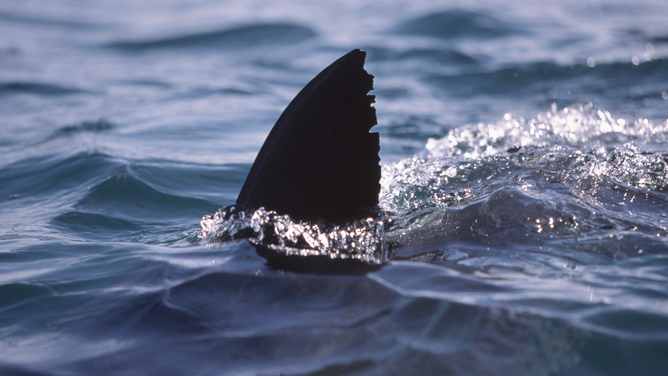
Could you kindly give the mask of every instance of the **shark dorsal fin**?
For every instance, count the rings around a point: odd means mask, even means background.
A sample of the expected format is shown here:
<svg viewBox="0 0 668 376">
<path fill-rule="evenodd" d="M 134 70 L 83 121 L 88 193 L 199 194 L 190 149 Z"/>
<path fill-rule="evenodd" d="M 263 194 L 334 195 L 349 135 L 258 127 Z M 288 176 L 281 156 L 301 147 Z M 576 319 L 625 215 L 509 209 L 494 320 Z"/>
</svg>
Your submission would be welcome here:
<svg viewBox="0 0 668 376">
<path fill-rule="evenodd" d="M 371 105 L 376 97 L 367 94 L 373 87 L 373 77 L 363 69 L 366 52 L 356 49 L 340 58 L 320 73 L 299 92 L 279 118 L 262 146 L 237 199 L 237 204 L 255 208 L 262 207 L 299 219 L 335 221 L 363 216 L 367 214 L 368 209 L 377 206 L 380 188 L 379 135 L 368 131 L 377 123 L 375 109 Z"/>
</svg>

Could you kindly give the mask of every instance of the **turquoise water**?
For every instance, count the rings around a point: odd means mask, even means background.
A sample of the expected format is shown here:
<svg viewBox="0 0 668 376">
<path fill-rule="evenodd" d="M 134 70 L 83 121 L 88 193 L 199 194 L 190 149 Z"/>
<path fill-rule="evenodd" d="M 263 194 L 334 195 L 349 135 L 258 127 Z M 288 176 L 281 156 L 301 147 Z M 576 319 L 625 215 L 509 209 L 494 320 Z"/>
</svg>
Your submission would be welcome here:
<svg viewBox="0 0 668 376">
<path fill-rule="evenodd" d="M 486 1 L 471 5 L 431 1 L 349 2 L 159 2 L 4 1 L 0 6 L 0 375 L 401 375 L 595 375 L 664 374 L 668 366 L 668 164 L 668 47 L 667 4 L 652 1 L 542 4 Z M 267 133 L 289 101 L 317 72 L 354 47 L 368 51 L 366 69 L 374 76 L 383 170 L 381 206 L 394 217 L 383 238 L 391 245 L 386 265 L 368 274 L 355 276 L 301 274 L 271 269 L 246 239 L 212 244 L 202 239 L 200 219 L 233 202 Z"/>
</svg>

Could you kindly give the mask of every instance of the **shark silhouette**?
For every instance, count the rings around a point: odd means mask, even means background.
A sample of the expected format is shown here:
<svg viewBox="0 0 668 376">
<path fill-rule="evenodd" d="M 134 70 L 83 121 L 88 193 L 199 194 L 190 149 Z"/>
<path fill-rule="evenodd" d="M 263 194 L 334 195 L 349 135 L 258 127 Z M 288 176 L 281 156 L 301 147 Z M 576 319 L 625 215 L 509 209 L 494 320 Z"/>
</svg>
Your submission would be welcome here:
<svg viewBox="0 0 668 376">
<path fill-rule="evenodd" d="M 294 219 L 337 221 L 366 216 L 378 205 L 381 172 L 378 153 L 380 149 L 378 133 L 369 133 L 370 129 L 377 124 L 375 108 L 370 105 L 375 102 L 375 96 L 366 94 L 373 89 L 373 77 L 363 69 L 366 52 L 355 49 L 337 60 L 308 83 L 292 101 L 279 118 L 264 143 L 249 173 L 236 202 L 240 206 L 256 208 L 260 207 L 289 215 Z"/>
<path fill-rule="evenodd" d="M 234 206 L 224 208 L 227 218 L 243 210 L 262 208 L 268 211 L 289 215 L 293 220 L 324 224 L 331 223 L 351 223 L 357 219 L 377 216 L 381 173 L 379 153 L 379 135 L 369 131 L 377 122 L 375 108 L 371 106 L 376 97 L 367 93 L 373 89 L 373 77 L 363 69 L 366 52 L 356 49 L 340 58 L 326 68 L 304 87 L 285 109 L 270 132 L 254 162 Z M 248 237 L 260 254 L 267 259 L 268 265 L 277 269 L 320 273 L 351 274 L 363 273 L 381 267 L 378 263 L 366 263 L 342 253 L 335 257 L 331 254 L 294 255 L 295 250 L 308 252 L 309 246 L 293 248 L 285 247 L 272 233 L 276 225 L 269 219 L 270 235 L 259 240 L 253 238 L 256 234 L 249 227 L 232 238 Z M 372 251 L 363 251 L 369 253 L 378 252 L 378 242 Z"/>
</svg>

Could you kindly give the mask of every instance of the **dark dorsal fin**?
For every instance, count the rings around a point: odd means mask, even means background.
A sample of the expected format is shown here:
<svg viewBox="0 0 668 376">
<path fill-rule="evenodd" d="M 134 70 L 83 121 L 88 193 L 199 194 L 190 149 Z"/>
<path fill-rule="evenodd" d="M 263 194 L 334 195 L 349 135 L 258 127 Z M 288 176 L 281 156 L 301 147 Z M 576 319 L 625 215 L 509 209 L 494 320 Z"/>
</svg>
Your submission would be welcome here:
<svg viewBox="0 0 668 376">
<path fill-rule="evenodd" d="M 343 56 L 317 75 L 291 102 L 277 121 L 264 143 L 237 198 L 237 204 L 255 208 L 262 207 L 299 219 L 322 219 L 333 221 L 364 216 L 367 209 L 377 205 L 380 188 L 379 135 L 368 131 L 377 123 L 375 108 L 371 107 L 375 97 L 366 94 L 373 89 L 373 76 L 368 74 L 363 68 L 366 52 L 356 49 Z"/>
</svg>

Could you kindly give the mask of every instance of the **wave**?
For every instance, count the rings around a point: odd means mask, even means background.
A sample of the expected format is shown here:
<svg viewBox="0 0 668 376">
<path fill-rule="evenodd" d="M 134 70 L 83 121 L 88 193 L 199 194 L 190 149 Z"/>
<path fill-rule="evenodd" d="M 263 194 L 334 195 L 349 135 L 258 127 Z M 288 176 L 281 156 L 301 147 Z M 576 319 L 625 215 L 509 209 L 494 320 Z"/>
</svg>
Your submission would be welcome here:
<svg viewBox="0 0 668 376">
<path fill-rule="evenodd" d="M 466 38 L 483 38 L 488 39 L 504 37 L 515 34 L 523 33 L 524 31 L 497 18 L 489 15 L 462 10 L 455 9 L 431 13 L 420 17 L 405 21 L 394 28 L 394 32 L 406 35 L 416 35 L 443 39 Z"/>
<path fill-rule="evenodd" d="M 96 121 L 84 121 L 80 123 L 62 127 L 55 134 L 68 134 L 80 132 L 102 132 L 111 130 L 116 127 L 114 124 L 104 119 L 100 119 Z"/>
<path fill-rule="evenodd" d="M 558 111 L 557 107 L 528 121 L 507 116 L 496 124 L 476 124 L 453 129 L 443 139 L 430 139 L 422 153 L 416 157 L 384 166 L 381 181 L 380 207 L 387 213 L 376 219 L 370 218 L 344 226 L 331 228 L 262 211 L 241 211 L 229 207 L 202 219 L 202 238 L 209 243 L 244 238 L 288 256 L 301 255 L 357 259 L 373 265 L 392 260 L 441 256 L 445 250 L 457 246 L 470 252 L 481 247 L 518 251 L 534 244 L 542 244 L 546 249 L 557 246 L 588 254 L 604 250 L 607 255 L 620 258 L 635 254 L 639 247 L 652 254 L 665 246 L 668 233 L 660 218 L 668 209 L 668 202 L 664 196 L 668 189 L 668 157 L 665 151 L 651 151 L 652 145 L 660 147 L 668 141 L 668 123 L 656 125 L 645 120 L 630 124 L 588 104 L 579 104 Z M 611 236 L 601 240 L 601 232 Z"/>
<path fill-rule="evenodd" d="M 10 198 L 39 197 L 60 195 L 64 192 L 75 193 L 85 189 L 101 175 L 109 174 L 120 165 L 118 160 L 100 153 L 79 153 L 65 158 L 55 158 L 49 155 L 24 159 L 7 166 L 0 170 L 0 178 L 5 184 L 0 185 L 0 202 Z"/>
<path fill-rule="evenodd" d="M 405 295 L 393 282 L 403 273 L 411 274 L 415 271 L 412 265 L 400 266 L 371 278 L 363 276 L 337 277 L 284 274 L 267 270 L 260 276 L 250 276 L 239 269 L 221 273 L 214 264 L 201 271 L 184 273 L 176 256 L 162 255 L 159 259 L 137 255 L 130 260 L 126 270 L 132 270 L 122 281 L 94 292 L 86 303 L 75 308 L 51 326 L 58 329 L 58 343 L 72 341 L 76 349 L 85 344 L 90 351 L 72 352 L 69 346 L 42 348 L 55 339 L 32 340 L 25 344 L 35 351 L 46 352 L 66 368 L 82 374 L 111 374 L 118 370 L 130 368 L 170 374 L 186 374 L 202 359 L 208 367 L 223 368 L 228 372 L 245 373 L 249 370 L 271 373 L 287 368 L 296 374 L 325 374 L 359 370 L 394 375 L 418 370 L 420 374 L 463 373 L 474 365 L 478 374 L 512 374 L 531 365 L 533 370 L 554 368 L 553 364 L 567 365 L 578 349 L 572 345 L 581 334 L 560 320 L 447 301 L 437 297 Z M 418 265 L 434 284 L 445 287 L 452 281 L 459 287 L 467 285 L 466 294 L 491 293 L 465 276 L 457 277 Z M 175 346 L 180 349 L 179 353 L 148 365 L 144 359 L 154 359 Z M 268 355 L 281 360 L 279 364 L 256 362 Z M 100 357 L 115 359 L 113 363 L 100 362 Z M 271 306 L 272 315 L 258 308 Z M 419 286 L 405 285 L 406 291 L 412 291 Z M 33 364 L 36 372 L 44 365 Z M 182 261 L 197 261 L 192 256 Z M 317 335 L 313 335 L 313 326 L 318 328 Z M 305 300 L 310 310 L 302 308 Z"/>
<path fill-rule="evenodd" d="M 220 204 L 213 201 L 220 198 L 207 190 L 218 190 L 219 186 L 206 186 L 215 172 L 202 168 L 180 168 L 176 166 L 165 167 L 165 163 L 153 168 L 151 163 L 130 162 L 99 153 L 81 152 L 69 157 L 43 156 L 25 159 L 7 166 L 0 171 L 0 202 L 15 200 L 24 211 L 38 216 L 44 209 L 34 203 L 35 199 L 58 203 L 56 207 L 50 208 L 57 213 L 49 222 L 49 227 L 58 229 L 59 233 L 79 239 L 110 240 L 159 241 L 172 242 L 175 237 L 180 239 L 188 228 L 195 226 L 201 214 L 215 210 Z M 203 181 L 201 191 L 179 194 L 183 190 L 188 190 L 186 181 Z M 83 130 L 105 131 L 108 126 L 103 124 L 92 123 Z M 75 130 L 66 129 L 58 132 L 80 132 L 77 126 Z M 146 239 L 147 229 L 151 229 L 151 237 Z M 222 185 L 239 183 L 222 181 Z"/>
<path fill-rule="evenodd" d="M 215 31 L 204 32 L 142 41 L 118 41 L 107 45 L 108 47 L 131 51 L 138 51 L 156 49 L 211 47 L 244 48 L 274 44 L 284 45 L 301 42 L 315 37 L 317 33 L 311 29 L 303 26 L 287 23 L 267 23 L 265 24 L 257 24 Z"/>
<path fill-rule="evenodd" d="M 506 185 L 515 185 L 513 178 L 508 181 L 505 177 L 535 167 L 550 181 L 560 181 L 585 195 L 598 188 L 623 185 L 618 190 L 631 189 L 644 196 L 648 192 L 665 192 L 668 188 L 668 161 L 663 152 L 650 152 L 652 145 L 660 146 L 668 142 L 668 123 L 656 124 L 646 121 L 628 123 L 622 119 L 614 119 L 610 113 L 586 103 L 573 105 L 558 111 L 556 105 L 549 111 L 529 120 L 513 118 L 509 115 L 494 124 L 474 124 L 453 129 L 443 138 L 429 140 L 418 157 L 383 166 L 381 201 L 392 211 L 406 211 L 416 209 L 421 205 L 445 206 L 460 205 L 477 196 L 469 188 L 477 186 L 489 192 Z M 480 180 L 486 182 L 484 186 L 479 185 Z"/>
<path fill-rule="evenodd" d="M 55 27 L 74 30 L 92 30 L 99 29 L 102 27 L 99 23 L 86 22 L 79 20 L 60 19 L 53 15 L 50 18 L 37 16 L 30 16 L 23 14 L 13 13 L 0 11 L 0 20 L 10 23 L 23 23 L 35 26 Z"/>
<path fill-rule="evenodd" d="M 549 62 L 542 62 L 519 66 L 490 70 L 480 68 L 476 71 L 470 72 L 465 71 L 455 74 L 436 74 L 426 77 L 424 81 L 458 96 L 468 96 L 481 94 L 494 95 L 534 95 L 538 92 L 561 91 L 584 91 L 595 94 L 604 92 L 608 96 L 613 95 L 617 92 L 627 94 L 621 90 L 633 85 L 646 88 L 658 87 L 652 92 L 658 98 L 666 87 L 652 84 L 656 82 L 666 82 L 665 72 L 668 68 L 668 59 L 657 59 L 637 65 L 630 61 L 626 63 L 620 62 L 597 64 L 593 68 L 586 65 L 577 65 L 565 66 Z"/>
<path fill-rule="evenodd" d="M 103 181 L 91 187 L 84 196 L 73 206 L 77 211 L 100 214 L 111 217 L 136 222 L 160 224 L 166 225 L 183 223 L 184 218 L 198 218 L 203 211 L 209 210 L 217 205 L 201 199 L 180 196 L 161 191 L 136 176 L 127 165 L 122 165 Z"/>
<path fill-rule="evenodd" d="M 127 165 L 121 165 L 105 180 L 86 189 L 79 201 L 73 205 L 71 209 L 54 217 L 50 222 L 51 226 L 58 229 L 60 233 L 80 239 L 126 241 L 154 242 L 159 241 L 167 245 L 186 236 L 185 232 L 194 225 L 192 219 L 198 218 L 201 213 L 216 207 L 216 204 L 197 198 L 185 197 L 163 192 L 136 177 Z"/>
<path fill-rule="evenodd" d="M 67 95 L 82 93 L 89 93 L 89 91 L 74 87 L 63 86 L 54 84 L 37 83 L 29 82 L 7 82 L 5 83 L 0 83 L 0 96 L 5 95 L 13 95 L 19 93 L 23 93 L 54 96 Z"/>
</svg>

